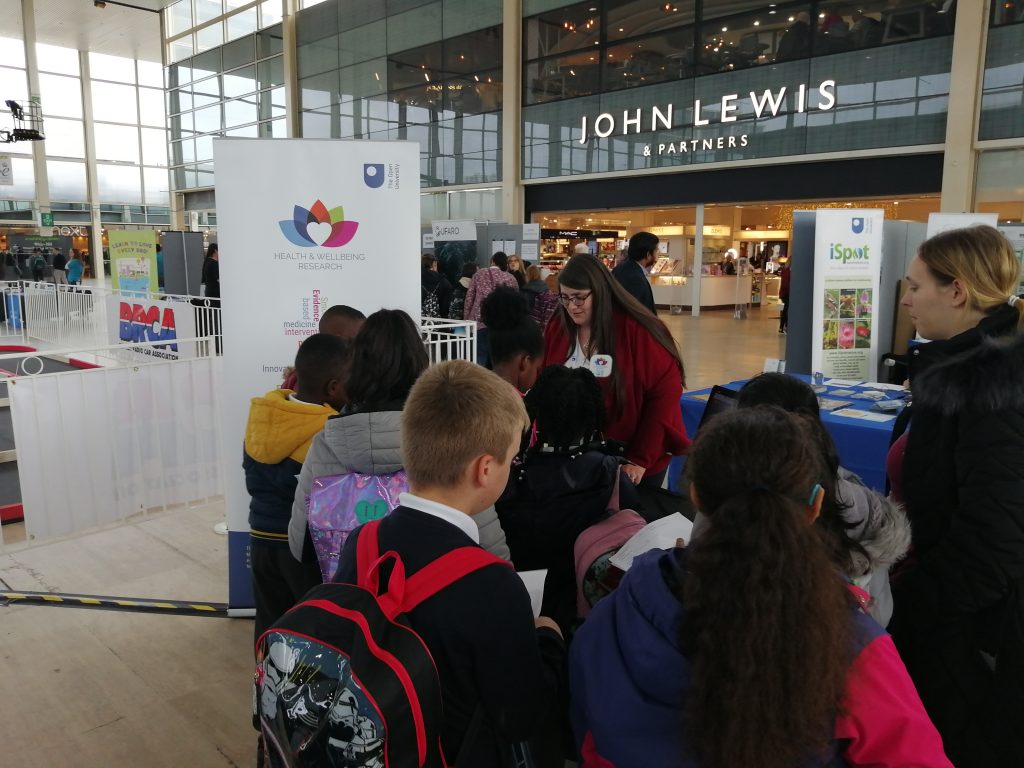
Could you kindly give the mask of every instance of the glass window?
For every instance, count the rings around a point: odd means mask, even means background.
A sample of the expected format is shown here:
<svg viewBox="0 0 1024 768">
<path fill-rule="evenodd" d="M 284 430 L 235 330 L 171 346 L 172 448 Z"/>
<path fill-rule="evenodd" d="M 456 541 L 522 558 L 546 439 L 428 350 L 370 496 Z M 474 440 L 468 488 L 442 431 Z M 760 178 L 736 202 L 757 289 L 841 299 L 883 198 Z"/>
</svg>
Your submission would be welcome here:
<svg viewBox="0 0 1024 768">
<path fill-rule="evenodd" d="M 85 151 L 84 134 L 82 120 L 69 120 L 46 117 L 44 128 L 46 139 L 46 151 L 48 156 L 85 158 Z"/>
<path fill-rule="evenodd" d="M 251 65 L 222 75 L 223 83 L 223 92 L 225 97 L 235 97 L 244 95 L 257 90 L 256 71 L 255 65 Z"/>
<path fill-rule="evenodd" d="M 11 198 L 36 199 L 33 161 L 31 157 L 23 157 L 15 156 L 11 158 L 12 165 L 13 185 L 4 187 L 5 194 Z"/>
<path fill-rule="evenodd" d="M 220 102 L 222 98 L 220 79 L 219 77 L 212 77 L 193 85 L 193 103 L 196 108 L 206 106 Z"/>
<path fill-rule="evenodd" d="M 338 18 L 339 30 L 343 31 L 359 27 L 378 20 L 385 19 L 387 12 L 386 4 L 380 0 L 346 0 L 344 13 Z"/>
<path fill-rule="evenodd" d="M 444 108 L 458 115 L 478 114 L 500 110 L 502 105 L 502 82 L 501 69 L 483 73 L 450 78 L 444 82 Z"/>
<path fill-rule="evenodd" d="M 172 37 L 185 31 L 192 28 L 193 22 L 191 0 L 181 0 L 165 10 L 164 16 L 167 27 L 167 33 L 168 37 Z"/>
<path fill-rule="evenodd" d="M 443 36 L 442 25 L 442 2 L 432 2 L 432 3 L 396 14 L 390 6 L 387 20 L 387 52 L 390 53 L 407 50 L 416 46 L 441 40 Z"/>
<path fill-rule="evenodd" d="M 159 62 L 154 62 L 139 60 L 136 62 L 138 74 L 138 81 L 140 85 L 153 87 L 162 89 L 164 86 L 162 75 L 162 68 Z"/>
<path fill-rule="evenodd" d="M 321 109 L 339 101 L 338 83 L 339 85 L 338 72 L 334 71 L 299 80 L 299 103 L 300 109 Z"/>
<path fill-rule="evenodd" d="M 276 88 L 276 89 L 260 93 L 260 120 L 275 118 L 286 116 L 285 88 Z"/>
<path fill-rule="evenodd" d="M 280 25 L 261 31 L 257 36 L 257 58 L 260 59 L 279 54 L 283 52 L 283 34 L 281 26 Z"/>
<path fill-rule="evenodd" d="M 572 6 L 542 14 L 526 20 L 524 32 L 525 58 L 529 60 L 550 56 L 573 50 L 597 46 L 600 41 L 600 16 L 597 3 L 589 0 Z"/>
<path fill-rule="evenodd" d="M 213 140 L 214 136 L 204 136 L 196 138 L 196 159 L 202 161 L 211 160 L 213 157 Z"/>
<path fill-rule="evenodd" d="M 599 50 L 578 52 L 566 56 L 528 63 L 526 67 L 524 87 L 524 103 L 532 104 L 593 94 L 599 91 L 600 73 Z"/>
<path fill-rule="evenodd" d="M 39 80 L 44 118 L 50 115 L 79 118 L 83 117 L 81 89 L 79 78 L 67 77 L 40 73 Z"/>
<path fill-rule="evenodd" d="M 201 24 L 223 15 L 223 9 L 221 0 L 194 0 L 195 10 L 196 24 Z"/>
<path fill-rule="evenodd" d="M 224 43 L 224 37 L 223 22 L 219 22 L 196 31 L 195 39 L 196 37 L 196 51 L 200 52 L 218 48 Z"/>
<path fill-rule="evenodd" d="M 693 28 L 683 28 L 658 35 L 632 40 L 608 47 L 604 55 L 604 91 L 610 91 L 693 76 Z"/>
<path fill-rule="evenodd" d="M 79 76 L 79 58 L 77 50 L 37 43 L 36 48 L 37 64 L 40 71 Z"/>
<path fill-rule="evenodd" d="M 287 128 L 285 119 L 278 119 L 270 122 L 261 123 L 259 127 L 261 137 L 272 138 L 287 138 Z"/>
<path fill-rule="evenodd" d="M 606 0 L 607 25 L 606 34 L 608 41 L 645 35 L 672 28 L 693 25 L 695 18 L 694 3 L 686 2 L 667 3 L 662 0 Z M 693 43 L 691 34 L 690 47 Z"/>
<path fill-rule="evenodd" d="M 170 145 L 171 159 L 172 163 L 177 164 L 195 162 L 195 147 L 194 140 L 186 140 L 181 142 L 174 142 Z"/>
<path fill-rule="evenodd" d="M 132 86 L 100 82 L 92 82 L 92 93 L 93 117 L 98 120 L 138 125 L 138 118 L 136 100 L 136 88 Z"/>
<path fill-rule="evenodd" d="M 771 63 L 805 58 L 811 54 L 813 28 L 810 22 L 809 3 L 780 9 L 762 2 L 748 4 L 759 6 L 759 10 L 704 22 L 700 31 L 700 46 L 697 66 L 699 74 L 740 69 Z"/>
<path fill-rule="evenodd" d="M 25 68 L 24 48 L 22 40 L 4 37 L 0 37 L 0 65 L 14 67 Z"/>
<path fill-rule="evenodd" d="M 341 96 L 341 101 L 346 101 L 384 94 L 386 90 L 386 81 L 385 62 L 382 58 L 340 69 L 339 74 L 339 92 Z"/>
<path fill-rule="evenodd" d="M 97 164 L 97 174 L 100 202 L 109 204 L 113 203 L 138 204 L 142 203 L 140 167 L 134 166 L 126 166 Z"/>
<path fill-rule="evenodd" d="M 89 62 L 90 78 L 94 80 L 104 80 L 135 84 L 135 73 L 134 60 L 121 57 L 89 52 Z"/>
<path fill-rule="evenodd" d="M 25 71 L 3 67 L 0 67 L 0 91 L 5 95 L 1 102 L 9 98 L 16 100 L 26 99 L 28 94 L 27 80 Z M 40 81 L 41 85 L 44 77 L 53 77 L 46 75 L 40 75 Z M 79 117 L 81 113 L 80 99 L 79 101 Z M 50 114 L 49 110 L 43 115 Z M 44 100 L 44 104 L 48 103 Z"/>
<path fill-rule="evenodd" d="M 266 0 L 260 7 L 260 27 L 263 28 L 281 22 L 283 17 L 282 12 L 282 0 Z"/>
<path fill-rule="evenodd" d="M 337 44 L 339 52 L 341 65 L 346 66 L 379 56 L 381 51 L 386 49 L 386 24 L 384 19 L 355 29 L 342 32 L 337 38 Z"/>
<path fill-rule="evenodd" d="M 414 86 L 418 87 L 426 83 L 439 83 L 443 75 L 442 43 L 436 43 L 429 45 L 388 56 L 388 82 L 389 90 L 399 90 Z"/>
<path fill-rule="evenodd" d="M 172 62 L 180 61 L 189 57 L 194 53 L 192 35 L 188 35 L 172 42 L 169 47 L 169 60 Z"/>
<path fill-rule="evenodd" d="M 258 11 L 256 6 L 247 10 L 236 13 L 226 19 L 227 39 L 234 40 L 238 38 L 255 32 L 258 28 Z"/>
<path fill-rule="evenodd" d="M 854 5 L 838 0 L 822 0 L 817 7 L 818 16 L 815 23 L 814 55 L 822 55 L 881 44 L 953 34 L 956 4 L 947 2 L 925 3 L 895 3 L 890 0 L 865 0 Z"/>
<path fill-rule="evenodd" d="M 197 55 L 192 59 L 193 75 L 193 80 L 200 80 L 215 74 L 219 74 L 223 69 L 221 55 L 221 50 L 219 49 L 208 51 Z"/>
<path fill-rule="evenodd" d="M 296 51 L 296 61 L 298 76 L 302 78 L 321 73 L 337 70 L 339 66 L 339 48 L 337 35 L 299 45 Z"/>
<path fill-rule="evenodd" d="M 168 174 L 166 168 L 151 168 L 147 167 L 143 169 L 143 179 L 145 191 L 144 202 L 149 205 L 157 205 L 162 206 L 168 204 L 169 197 L 168 186 Z"/>
<path fill-rule="evenodd" d="M 991 26 L 997 26 L 1024 21 L 1024 3 L 1020 0 L 992 0 L 991 7 Z"/>
<path fill-rule="evenodd" d="M 283 61 L 283 57 L 278 56 L 261 62 L 257 66 L 259 87 L 262 89 L 273 86 L 280 86 L 284 84 Z"/>
<path fill-rule="evenodd" d="M 225 126 L 229 128 L 246 124 L 257 122 L 258 118 L 257 96 L 253 95 L 249 97 L 224 102 L 225 120 Z"/>
<path fill-rule="evenodd" d="M 234 40 L 223 47 L 223 68 L 226 70 L 234 69 L 241 66 L 252 63 L 255 59 L 255 36 L 248 36 L 241 39 Z"/>
<path fill-rule="evenodd" d="M 111 125 L 102 123 L 94 123 L 96 154 L 97 159 L 101 161 L 117 161 L 139 163 L 139 143 L 138 128 L 134 126 Z"/>
<path fill-rule="evenodd" d="M 138 88 L 140 116 L 140 124 L 144 125 L 159 126 L 165 125 L 164 95 L 162 91 L 148 88 Z"/>
<path fill-rule="evenodd" d="M 196 133 L 203 133 L 219 131 L 223 129 L 221 114 L 221 105 L 215 105 L 194 111 L 195 126 Z"/>
<path fill-rule="evenodd" d="M 478 72 L 501 68 L 502 64 L 502 26 L 494 26 L 443 41 L 444 63 L 443 68 L 446 74 L 458 74 L 471 75 Z"/>
<path fill-rule="evenodd" d="M 51 199 L 75 201 L 84 201 L 88 199 L 86 180 L 85 164 L 81 162 L 46 160 L 49 192 Z"/>
<path fill-rule="evenodd" d="M 167 133 L 164 129 L 141 128 L 142 158 L 143 164 L 151 166 L 167 166 Z"/>
</svg>

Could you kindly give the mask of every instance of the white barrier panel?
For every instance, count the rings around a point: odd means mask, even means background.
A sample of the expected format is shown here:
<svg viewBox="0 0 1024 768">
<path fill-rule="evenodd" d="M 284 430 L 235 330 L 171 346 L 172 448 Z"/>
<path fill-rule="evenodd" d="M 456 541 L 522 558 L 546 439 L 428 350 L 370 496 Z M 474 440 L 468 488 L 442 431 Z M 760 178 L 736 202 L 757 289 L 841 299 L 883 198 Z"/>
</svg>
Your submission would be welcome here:
<svg viewBox="0 0 1024 768">
<path fill-rule="evenodd" d="M 220 357 L 208 358 L 20 377 L 8 381 L 8 386 L 27 534 L 37 540 L 62 536 L 119 521 L 149 510 L 210 498 L 222 494 L 223 476 L 220 460 L 222 369 Z"/>
<path fill-rule="evenodd" d="M 418 323 L 420 314 L 419 147 L 415 142 L 342 141 L 220 138 L 214 140 L 226 392 L 224 423 L 225 466 L 232 468 L 224 481 L 229 532 L 229 605 L 236 610 L 253 606 L 248 558 L 248 497 L 241 468 L 241 451 L 250 399 L 280 385 L 282 368 L 292 365 L 299 343 L 317 330 L 320 314 L 334 304 L 351 305 L 368 315 L 382 307 L 406 310 Z"/>
<path fill-rule="evenodd" d="M 421 334 L 431 363 L 457 359 L 475 362 L 477 346 L 477 324 L 472 321 L 456 321 L 444 319 L 424 318 L 421 327 Z"/>
</svg>

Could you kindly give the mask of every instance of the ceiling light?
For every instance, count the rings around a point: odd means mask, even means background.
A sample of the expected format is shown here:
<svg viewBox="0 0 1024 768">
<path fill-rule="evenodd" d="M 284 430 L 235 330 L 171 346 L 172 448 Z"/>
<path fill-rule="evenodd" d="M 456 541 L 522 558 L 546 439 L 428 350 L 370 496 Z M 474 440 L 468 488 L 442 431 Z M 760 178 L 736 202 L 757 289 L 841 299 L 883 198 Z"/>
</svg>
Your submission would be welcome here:
<svg viewBox="0 0 1024 768">
<path fill-rule="evenodd" d="M 727 32 L 728 30 L 728 28 L 727 27 L 723 27 L 721 31 L 723 32 Z"/>
<path fill-rule="evenodd" d="M 759 20 L 755 20 L 752 25 L 756 27 L 760 25 L 760 21 Z"/>
</svg>

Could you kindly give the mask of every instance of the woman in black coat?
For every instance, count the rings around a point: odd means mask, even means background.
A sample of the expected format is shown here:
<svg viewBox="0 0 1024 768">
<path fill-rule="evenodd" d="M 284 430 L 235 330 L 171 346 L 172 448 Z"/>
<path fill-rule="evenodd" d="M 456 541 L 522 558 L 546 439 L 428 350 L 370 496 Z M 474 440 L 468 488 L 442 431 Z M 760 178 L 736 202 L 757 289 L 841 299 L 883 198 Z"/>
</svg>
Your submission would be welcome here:
<svg viewBox="0 0 1024 768">
<path fill-rule="evenodd" d="M 1014 295 L 1019 285 L 1019 263 L 1007 239 L 990 226 L 944 232 L 923 243 L 908 270 L 904 300 L 919 334 L 933 341 L 911 350 L 912 415 L 908 434 L 895 443 L 889 464 L 903 483 L 894 485 L 906 504 L 913 531 L 913 554 L 893 580 L 894 613 L 889 629 L 953 763 L 960 768 L 1024 765 L 1024 335 L 1024 303 Z"/>
</svg>

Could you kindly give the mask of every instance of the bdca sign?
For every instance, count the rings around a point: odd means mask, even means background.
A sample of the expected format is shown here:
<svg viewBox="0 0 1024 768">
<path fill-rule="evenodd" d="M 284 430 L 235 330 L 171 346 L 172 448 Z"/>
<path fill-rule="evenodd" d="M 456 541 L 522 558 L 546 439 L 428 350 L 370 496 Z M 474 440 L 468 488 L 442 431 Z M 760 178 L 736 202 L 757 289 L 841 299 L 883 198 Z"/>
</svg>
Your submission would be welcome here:
<svg viewBox="0 0 1024 768">
<path fill-rule="evenodd" d="M 123 342 L 172 342 L 177 340 L 174 312 L 173 308 L 164 308 L 161 315 L 161 307 L 154 305 L 144 306 L 140 304 L 132 304 L 122 301 L 120 307 L 119 339 Z M 176 344 L 158 345 L 157 348 L 166 349 L 177 352 L 179 348 Z"/>
</svg>

